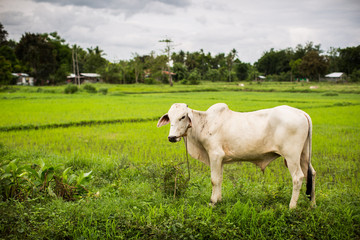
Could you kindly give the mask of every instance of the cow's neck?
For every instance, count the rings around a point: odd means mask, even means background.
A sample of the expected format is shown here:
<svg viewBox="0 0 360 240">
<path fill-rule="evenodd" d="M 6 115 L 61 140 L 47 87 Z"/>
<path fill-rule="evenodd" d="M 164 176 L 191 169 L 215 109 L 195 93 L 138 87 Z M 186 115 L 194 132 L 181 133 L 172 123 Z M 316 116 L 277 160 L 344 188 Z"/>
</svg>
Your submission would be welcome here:
<svg viewBox="0 0 360 240">
<path fill-rule="evenodd" d="M 194 158 L 199 160 L 209 165 L 209 160 L 207 152 L 204 147 L 203 145 L 204 135 L 202 134 L 202 130 L 203 130 L 206 124 L 206 112 L 196 111 L 197 110 L 192 110 L 190 114 L 189 112 L 189 116 L 191 119 L 192 123 L 192 127 L 188 129 L 187 135 L 188 135 L 187 139 L 188 151 L 190 155 Z"/>
</svg>

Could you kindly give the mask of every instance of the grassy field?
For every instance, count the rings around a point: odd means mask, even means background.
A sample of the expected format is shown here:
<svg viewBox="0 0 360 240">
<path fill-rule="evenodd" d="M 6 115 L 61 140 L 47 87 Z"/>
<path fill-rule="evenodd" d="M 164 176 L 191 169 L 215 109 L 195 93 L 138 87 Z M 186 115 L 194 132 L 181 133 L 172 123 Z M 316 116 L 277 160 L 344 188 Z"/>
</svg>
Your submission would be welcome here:
<svg viewBox="0 0 360 240">
<path fill-rule="evenodd" d="M 360 239 L 360 120 L 360 85 L 345 85 L 306 83 L 245 83 L 245 88 L 237 84 L 208 83 L 197 86 L 176 85 L 172 88 L 160 85 L 96 85 L 97 88 L 108 88 L 108 95 L 90 94 L 83 91 L 70 95 L 63 93 L 64 87 L 3 87 L 0 93 L 0 163 L 3 170 L 13 160 L 17 160 L 17 166 L 34 166 L 39 172 L 39 166 L 53 166 L 55 174 L 66 176 L 65 169 L 77 176 L 91 171 L 91 179 L 83 185 L 87 192 L 71 200 L 55 195 L 55 182 L 47 179 L 48 185 L 35 185 L 26 198 L 18 196 L 6 199 L 5 193 L 8 177 L 2 169 L 0 212 L 0 239 L 325 239 Z M 167 141 L 168 127 L 156 128 L 157 119 L 176 102 L 186 102 L 192 109 L 205 110 L 214 103 L 225 101 L 233 111 L 251 111 L 285 104 L 302 109 L 313 118 L 313 165 L 317 172 L 316 187 L 317 208 L 311 209 L 303 186 L 297 209 L 288 210 L 292 187 L 290 174 L 280 158 L 270 164 L 264 173 L 251 163 L 238 163 L 224 166 L 223 201 L 214 208 L 208 206 L 211 193 L 210 168 L 190 157 L 191 179 L 186 183 L 187 172 L 184 143 L 171 144 Z M 28 185 L 29 176 L 19 174 L 14 178 Z M 175 177 L 177 181 L 177 189 L 174 197 Z M 319 88 L 310 90 L 309 86 L 315 85 Z"/>
</svg>

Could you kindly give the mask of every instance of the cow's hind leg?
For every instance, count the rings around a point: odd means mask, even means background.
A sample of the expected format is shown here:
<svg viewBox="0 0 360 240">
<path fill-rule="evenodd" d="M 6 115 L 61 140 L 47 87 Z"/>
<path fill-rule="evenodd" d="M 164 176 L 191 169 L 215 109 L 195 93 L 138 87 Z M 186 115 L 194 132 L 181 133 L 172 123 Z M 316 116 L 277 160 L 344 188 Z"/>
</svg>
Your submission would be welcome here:
<svg viewBox="0 0 360 240">
<path fill-rule="evenodd" d="M 300 164 L 300 159 L 292 157 L 286 157 L 287 161 L 288 168 L 292 177 L 293 184 L 293 188 L 291 200 L 289 206 L 290 209 L 292 209 L 296 207 L 300 192 L 300 191 L 304 177 Z"/>
</svg>

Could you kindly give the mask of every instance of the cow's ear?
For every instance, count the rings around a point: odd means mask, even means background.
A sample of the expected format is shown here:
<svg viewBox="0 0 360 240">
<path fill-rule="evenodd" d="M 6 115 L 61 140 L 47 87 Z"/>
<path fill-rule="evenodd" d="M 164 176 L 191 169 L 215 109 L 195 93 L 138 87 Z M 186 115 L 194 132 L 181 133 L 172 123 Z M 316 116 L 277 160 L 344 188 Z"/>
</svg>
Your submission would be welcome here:
<svg viewBox="0 0 360 240">
<path fill-rule="evenodd" d="M 165 125 L 169 123 L 170 121 L 169 116 L 168 118 L 168 114 L 164 114 L 159 120 L 157 124 L 157 127 L 160 127 Z"/>
</svg>

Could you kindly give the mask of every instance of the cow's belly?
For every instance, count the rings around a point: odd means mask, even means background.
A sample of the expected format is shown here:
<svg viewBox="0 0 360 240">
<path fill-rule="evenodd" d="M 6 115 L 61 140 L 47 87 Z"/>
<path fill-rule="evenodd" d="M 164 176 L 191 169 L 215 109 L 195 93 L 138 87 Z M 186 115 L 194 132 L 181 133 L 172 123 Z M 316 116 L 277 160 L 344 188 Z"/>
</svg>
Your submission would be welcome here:
<svg viewBox="0 0 360 240">
<path fill-rule="evenodd" d="M 227 164 L 240 161 L 252 162 L 253 163 L 260 167 L 263 171 L 264 170 L 268 164 L 277 158 L 281 156 L 280 155 L 274 152 L 268 152 L 264 153 L 261 153 L 245 155 L 246 154 L 236 155 L 225 155 L 225 156 L 222 163 Z"/>
</svg>

